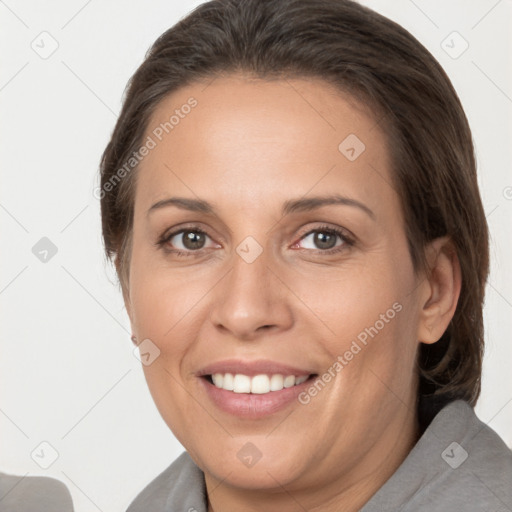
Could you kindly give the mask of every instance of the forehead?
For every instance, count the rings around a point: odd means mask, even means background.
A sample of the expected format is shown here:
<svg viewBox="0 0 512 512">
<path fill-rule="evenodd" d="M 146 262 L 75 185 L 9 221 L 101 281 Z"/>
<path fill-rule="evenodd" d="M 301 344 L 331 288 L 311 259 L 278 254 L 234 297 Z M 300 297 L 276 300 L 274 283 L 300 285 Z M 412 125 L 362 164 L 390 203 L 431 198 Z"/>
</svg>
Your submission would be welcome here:
<svg viewBox="0 0 512 512">
<path fill-rule="evenodd" d="M 327 83 L 317 79 L 292 79 L 269 81 L 234 76 L 213 79 L 210 83 L 195 83 L 182 88 L 166 97 L 155 110 L 146 130 L 145 141 L 151 139 L 153 147 L 139 165 L 137 200 L 147 207 L 171 194 L 211 198 L 227 204 L 236 198 L 247 207 L 273 207 L 272 203 L 308 193 L 340 192 L 370 201 L 393 199 L 387 142 L 370 110 Z"/>
</svg>

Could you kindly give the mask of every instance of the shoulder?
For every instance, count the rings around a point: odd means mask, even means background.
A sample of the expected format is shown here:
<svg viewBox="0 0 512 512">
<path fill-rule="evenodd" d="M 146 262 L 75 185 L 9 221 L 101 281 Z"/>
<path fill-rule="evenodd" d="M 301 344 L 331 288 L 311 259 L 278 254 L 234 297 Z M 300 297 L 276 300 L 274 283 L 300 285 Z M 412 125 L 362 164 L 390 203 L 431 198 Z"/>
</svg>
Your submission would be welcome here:
<svg viewBox="0 0 512 512">
<path fill-rule="evenodd" d="M 512 451 L 492 428 L 477 417 L 472 407 L 460 399 L 452 405 L 452 414 L 458 416 L 461 435 L 460 440 L 454 439 L 451 444 L 446 447 L 442 454 L 443 459 L 449 465 L 447 482 L 453 482 L 454 488 L 467 493 L 469 499 L 474 500 L 479 506 L 494 507 L 497 511 L 504 507 L 512 508 Z M 464 421 L 466 428 L 462 425 Z"/>
<path fill-rule="evenodd" d="M 17 476 L 0 473 L 0 512 L 30 512 L 36 510 L 43 512 L 73 512 L 73 505 L 71 496 L 65 484 L 55 479 L 47 477 L 29 476 Z"/>
<path fill-rule="evenodd" d="M 187 452 L 183 452 L 171 465 L 146 486 L 130 505 L 126 512 L 141 512 L 149 510 L 157 511 L 162 510 L 181 510 L 185 512 L 206 512 L 206 493 L 203 473 L 193 461 Z"/>
<path fill-rule="evenodd" d="M 363 508 L 364 512 L 388 510 L 399 510 L 403 512 L 439 512 L 447 510 L 463 511 L 512 509 L 512 452 L 496 432 L 477 417 L 472 407 L 466 401 L 456 400 L 445 406 L 434 418 L 420 439 L 394 474 Z"/>
</svg>

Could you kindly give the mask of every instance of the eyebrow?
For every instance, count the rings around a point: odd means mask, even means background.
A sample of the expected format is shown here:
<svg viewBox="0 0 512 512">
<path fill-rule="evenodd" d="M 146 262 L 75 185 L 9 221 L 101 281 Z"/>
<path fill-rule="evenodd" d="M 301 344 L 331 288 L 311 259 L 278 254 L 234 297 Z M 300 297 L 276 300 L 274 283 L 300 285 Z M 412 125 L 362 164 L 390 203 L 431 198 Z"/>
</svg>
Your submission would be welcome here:
<svg viewBox="0 0 512 512">
<path fill-rule="evenodd" d="M 366 213 L 371 219 L 375 220 L 375 215 L 373 211 L 363 203 L 357 200 L 336 194 L 325 196 L 317 196 L 306 198 L 302 198 L 285 201 L 282 207 L 282 216 L 298 212 L 304 212 L 318 209 L 324 206 L 335 205 L 340 205 L 354 207 L 359 209 Z M 204 200 L 180 197 L 171 197 L 159 201 L 154 204 L 148 209 L 147 214 L 148 215 L 157 210 L 172 206 L 189 211 L 206 214 L 216 214 L 215 207 L 210 203 Z"/>
</svg>

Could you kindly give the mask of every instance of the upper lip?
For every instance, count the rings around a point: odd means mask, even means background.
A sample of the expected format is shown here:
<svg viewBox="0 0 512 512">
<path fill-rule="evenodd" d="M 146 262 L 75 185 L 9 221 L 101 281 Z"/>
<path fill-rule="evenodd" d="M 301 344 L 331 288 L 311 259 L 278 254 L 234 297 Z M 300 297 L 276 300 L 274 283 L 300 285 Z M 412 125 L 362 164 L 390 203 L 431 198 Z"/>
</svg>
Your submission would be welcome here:
<svg viewBox="0 0 512 512">
<path fill-rule="evenodd" d="M 252 361 L 237 359 L 230 359 L 209 364 L 197 372 L 198 377 L 210 375 L 217 373 L 222 373 L 241 374 L 249 376 L 253 376 L 261 374 L 276 374 L 302 376 L 315 373 L 309 369 L 296 367 L 269 360 L 256 360 Z"/>
</svg>

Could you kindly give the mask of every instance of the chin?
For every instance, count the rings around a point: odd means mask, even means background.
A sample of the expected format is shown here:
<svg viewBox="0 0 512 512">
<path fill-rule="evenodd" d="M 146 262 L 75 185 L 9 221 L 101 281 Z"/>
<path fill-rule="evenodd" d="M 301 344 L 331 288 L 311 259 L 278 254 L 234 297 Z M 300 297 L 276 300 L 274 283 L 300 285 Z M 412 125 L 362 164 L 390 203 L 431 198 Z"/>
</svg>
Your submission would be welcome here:
<svg viewBox="0 0 512 512">
<path fill-rule="evenodd" d="M 291 443 L 279 443 L 280 446 L 276 446 L 277 442 L 268 440 L 264 441 L 258 436 L 252 442 L 249 435 L 241 442 L 234 438 L 229 446 L 221 446 L 216 450 L 209 450 L 204 457 L 199 457 L 203 472 L 210 474 L 225 484 L 248 489 L 270 489 L 281 486 L 286 486 L 300 477 L 304 463 L 304 454 L 299 451 L 295 454 L 291 453 L 289 447 Z"/>
</svg>

